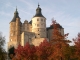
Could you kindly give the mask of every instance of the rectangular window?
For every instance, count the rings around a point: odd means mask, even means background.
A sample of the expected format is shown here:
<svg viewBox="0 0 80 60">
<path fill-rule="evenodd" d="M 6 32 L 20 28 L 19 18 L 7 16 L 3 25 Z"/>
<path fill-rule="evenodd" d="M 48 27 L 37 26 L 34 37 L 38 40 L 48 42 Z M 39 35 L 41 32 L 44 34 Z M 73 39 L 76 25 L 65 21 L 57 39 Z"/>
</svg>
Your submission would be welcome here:
<svg viewBox="0 0 80 60">
<path fill-rule="evenodd" d="M 43 21 L 43 19 L 40 20 Z"/>
<path fill-rule="evenodd" d="M 39 29 L 38 30 L 39 32 Z"/>
<path fill-rule="evenodd" d="M 36 25 L 39 26 L 39 24 Z"/>
<path fill-rule="evenodd" d="M 43 25 L 42 23 L 41 25 Z"/>
<path fill-rule="evenodd" d="M 39 18 L 36 20 L 39 21 Z"/>
</svg>

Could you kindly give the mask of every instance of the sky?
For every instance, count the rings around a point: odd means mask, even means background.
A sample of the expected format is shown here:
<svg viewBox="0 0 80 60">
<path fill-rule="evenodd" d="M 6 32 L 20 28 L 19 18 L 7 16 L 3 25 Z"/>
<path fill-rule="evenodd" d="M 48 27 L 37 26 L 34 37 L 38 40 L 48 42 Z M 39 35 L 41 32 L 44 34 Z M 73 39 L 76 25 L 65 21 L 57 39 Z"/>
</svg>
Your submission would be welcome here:
<svg viewBox="0 0 80 60">
<path fill-rule="evenodd" d="M 6 41 L 6 46 L 4 47 L 7 47 L 7 43 L 9 40 L 9 24 L 12 19 L 14 15 L 15 9 L 16 11 L 16 5 L 18 10 L 19 16 L 21 18 L 21 22 L 24 22 L 26 20 L 31 21 L 32 17 L 34 16 L 36 12 L 36 8 L 38 7 L 38 3 L 39 3 L 41 10 L 42 8 L 42 13 L 46 18 L 47 19 L 46 22 L 47 27 L 49 27 L 51 25 L 52 19 L 53 17 L 64 29 L 64 33 L 66 33 L 64 34 L 69 33 L 69 34 L 68 38 L 71 42 L 73 38 L 77 37 L 77 35 L 80 31 L 80 0 L 0 0 L 0 30 L 3 34 L 4 37 L 5 35 Z M 73 43 L 72 44 L 73 46 Z"/>
</svg>

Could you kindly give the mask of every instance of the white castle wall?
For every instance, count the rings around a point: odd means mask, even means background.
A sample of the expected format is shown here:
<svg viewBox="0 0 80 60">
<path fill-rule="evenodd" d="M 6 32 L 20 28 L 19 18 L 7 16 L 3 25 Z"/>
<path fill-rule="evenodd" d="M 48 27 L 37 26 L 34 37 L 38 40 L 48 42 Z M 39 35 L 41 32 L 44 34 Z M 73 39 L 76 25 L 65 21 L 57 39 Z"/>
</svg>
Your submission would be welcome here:
<svg viewBox="0 0 80 60">
<path fill-rule="evenodd" d="M 32 32 L 34 32 L 37 38 L 46 38 L 46 18 L 42 17 L 36 17 L 32 18 Z"/>
</svg>

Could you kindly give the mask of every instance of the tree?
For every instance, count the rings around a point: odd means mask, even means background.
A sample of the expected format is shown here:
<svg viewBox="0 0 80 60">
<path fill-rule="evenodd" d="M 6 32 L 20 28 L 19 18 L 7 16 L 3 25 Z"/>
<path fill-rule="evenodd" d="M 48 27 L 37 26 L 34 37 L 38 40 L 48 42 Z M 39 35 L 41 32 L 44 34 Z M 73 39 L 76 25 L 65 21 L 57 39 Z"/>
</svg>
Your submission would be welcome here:
<svg viewBox="0 0 80 60">
<path fill-rule="evenodd" d="M 40 45 L 36 47 L 36 51 L 37 49 L 36 53 L 37 57 L 38 55 L 37 60 L 49 60 L 51 55 L 53 51 L 53 48 L 52 48 L 50 43 L 46 40 L 44 40 Z"/>
<path fill-rule="evenodd" d="M 1 31 L 0 34 L 0 60 L 5 60 L 6 56 L 5 53 L 6 55 L 6 51 L 4 49 L 5 37 L 3 37 Z"/>
<path fill-rule="evenodd" d="M 52 38 L 54 39 L 50 40 L 50 42 L 53 46 L 54 50 L 54 52 L 52 56 L 54 60 L 64 60 L 65 59 L 66 60 L 69 56 L 69 44 L 67 44 L 71 41 L 67 40 L 66 36 L 67 38 L 68 34 L 68 33 L 63 36 L 62 34 L 61 36 L 61 32 L 59 30 L 60 24 L 57 23 L 55 19 L 55 22 L 53 19 L 52 24 L 53 28 L 54 27 L 53 31 L 53 35 Z"/>
<path fill-rule="evenodd" d="M 16 48 L 12 47 L 7 51 L 9 52 L 8 55 L 11 60 L 14 56 L 15 54 L 14 51 L 15 49 Z"/>
<path fill-rule="evenodd" d="M 70 60 L 77 60 L 75 53 L 76 51 L 75 46 L 70 46 Z"/>
<path fill-rule="evenodd" d="M 76 48 L 75 56 L 80 60 L 80 33 L 78 33 L 77 37 L 73 39 L 73 40 L 75 44 L 75 50 Z"/>
<path fill-rule="evenodd" d="M 46 40 L 44 40 L 40 45 L 35 47 L 36 46 L 32 46 L 28 43 L 26 43 L 26 45 L 24 47 L 20 45 L 19 45 L 17 49 L 15 49 L 15 57 L 11 60 L 16 60 L 16 59 L 20 60 L 24 59 L 22 60 L 50 60 L 50 57 L 53 51 L 53 50 L 50 43 Z"/>
<path fill-rule="evenodd" d="M 15 58 L 14 56 L 13 60 L 19 59 L 17 60 L 36 60 L 36 58 L 35 54 L 36 50 L 34 46 L 32 46 L 28 43 L 26 43 L 26 45 L 24 47 L 20 45 L 19 45 L 17 49 L 15 49 Z"/>
</svg>

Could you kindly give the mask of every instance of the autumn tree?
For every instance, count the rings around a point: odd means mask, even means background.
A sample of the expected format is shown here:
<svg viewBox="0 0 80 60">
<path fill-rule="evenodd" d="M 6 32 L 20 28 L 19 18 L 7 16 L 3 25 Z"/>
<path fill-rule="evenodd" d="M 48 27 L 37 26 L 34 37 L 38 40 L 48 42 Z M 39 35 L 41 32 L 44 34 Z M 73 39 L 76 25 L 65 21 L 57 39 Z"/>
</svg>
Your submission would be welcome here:
<svg viewBox="0 0 80 60">
<path fill-rule="evenodd" d="M 70 60 L 77 60 L 75 53 L 76 51 L 75 46 L 70 46 L 69 50 L 70 48 Z"/>
<path fill-rule="evenodd" d="M 22 60 L 50 60 L 50 56 L 52 55 L 53 49 L 50 43 L 46 40 L 44 40 L 40 45 L 35 47 L 36 46 L 33 46 L 28 43 L 23 47 L 24 46 L 19 45 L 17 49 L 15 49 L 15 57 L 11 60 L 17 60 L 15 59 Z"/>
<path fill-rule="evenodd" d="M 0 60 L 5 60 L 6 58 L 5 53 L 6 55 L 6 52 L 4 48 L 5 39 L 4 35 L 3 37 L 1 31 L 0 33 Z"/>
<path fill-rule="evenodd" d="M 77 37 L 73 39 L 73 40 L 75 44 L 75 48 L 76 50 L 75 55 L 78 59 L 79 60 L 80 60 L 80 33 L 78 33 Z"/>
<path fill-rule="evenodd" d="M 36 60 L 35 52 L 36 52 L 35 46 L 31 46 L 29 43 L 26 43 L 26 45 L 24 47 L 20 45 L 19 45 L 17 49 L 15 49 L 15 58 L 14 56 L 13 60 L 19 59 L 17 60 Z"/>
<path fill-rule="evenodd" d="M 50 42 L 53 46 L 54 50 L 54 52 L 52 56 L 54 60 L 64 60 L 68 59 L 69 55 L 69 44 L 67 44 L 71 41 L 67 40 L 68 33 L 64 35 L 62 35 L 59 29 L 60 29 L 59 26 L 60 28 L 60 24 L 57 23 L 56 20 L 53 20 L 52 23 L 53 28 L 54 27 L 53 31 L 52 40 L 50 40 Z"/>
<path fill-rule="evenodd" d="M 44 40 L 40 45 L 36 47 L 36 51 L 37 49 L 36 54 L 38 59 L 36 60 L 49 60 L 51 55 L 52 55 L 53 49 L 51 46 L 51 44 L 46 40 Z"/>
</svg>

